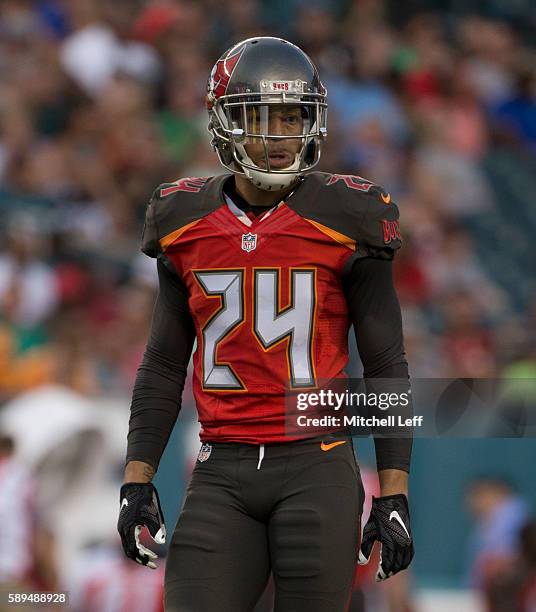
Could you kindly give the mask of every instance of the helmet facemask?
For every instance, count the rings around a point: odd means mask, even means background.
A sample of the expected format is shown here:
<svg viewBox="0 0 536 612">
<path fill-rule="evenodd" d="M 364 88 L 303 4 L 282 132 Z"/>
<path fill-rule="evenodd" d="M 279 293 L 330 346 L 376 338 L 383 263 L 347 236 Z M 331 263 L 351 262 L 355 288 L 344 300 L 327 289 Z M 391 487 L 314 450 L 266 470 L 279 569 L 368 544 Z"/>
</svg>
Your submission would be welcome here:
<svg viewBox="0 0 536 612">
<path fill-rule="evenodd" d="M 280 190 L 292 185 L 301 175 L 315 167 L 319 161 L 322 143 L 327 134 L 327 107 L 325 93 L 304 93 L 305 85 L 302 81 L 262 81 L 260 83 L 260 91 L 225 95 L 216 100 L 210 109 L 210 130 L 213 136 L 213 144 L 221 163 L 232 172 L 242 174 L 258 187 L 267 190 Z M 255 155 L 251 156 L 252 150 L 256 150 Z M 282 166 L 283 161 L 288 162 Z"/>
</svg>

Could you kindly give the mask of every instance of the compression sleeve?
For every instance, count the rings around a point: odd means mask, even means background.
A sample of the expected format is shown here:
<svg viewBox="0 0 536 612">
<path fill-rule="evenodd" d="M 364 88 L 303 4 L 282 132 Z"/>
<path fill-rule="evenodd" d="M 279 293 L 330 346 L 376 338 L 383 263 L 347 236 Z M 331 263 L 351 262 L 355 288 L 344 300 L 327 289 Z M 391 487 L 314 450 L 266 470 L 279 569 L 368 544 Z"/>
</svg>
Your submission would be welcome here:
<svg viewBox="0 0 536 612">
<path fill-rule="evenodd" d="M 174 425 L 180 409 L 182 393 L 195 336 L 195 327 L 189 310 L 187 289 L 178 276 L 168 270 L 162 261 L 158 260 L 159 291 L 153 314 L 150 335 L 142 361 L 137 373 L 132 397 L 126 462 L 136 460 L 148 463 L 156 470 Z"/>
<path fill-rule="evenodd" d="M 358 350 L 364 367 L 364 376 L 377 392 L 385 391 L 390 392 L 402 389 L 409 390 L 408 365 L 405 356 L 403 341 L 401 312 L 392 277 L 392 260 L 371 258 L 355 259 L 349 272 L 345 275 L 344 284 L 351 322 L 353 323 Z M 412 446 L 412 439 L 406 432 L 406 437 L 395 437 L 383 435 L 374 436 L 377 466 L 378 470 L 387 469 L 399 469 L 409 472 Z M 385 379 L 396 379 L 391 387 Z M 380 379 L 375 385 L 373 379 Z"/>
</svg>

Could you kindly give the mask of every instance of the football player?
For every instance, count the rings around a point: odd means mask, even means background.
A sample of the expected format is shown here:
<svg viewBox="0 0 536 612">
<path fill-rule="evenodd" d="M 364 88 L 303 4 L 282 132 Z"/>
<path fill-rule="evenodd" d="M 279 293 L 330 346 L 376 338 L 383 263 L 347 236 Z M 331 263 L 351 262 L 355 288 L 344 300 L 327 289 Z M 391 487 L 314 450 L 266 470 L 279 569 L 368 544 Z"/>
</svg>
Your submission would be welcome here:
<svg viewBox="0 0 536 612">
<path fill-rule="evenodd" d="M 286 394 L 319 388 L 321 381 L 340 379 L 348 360 L 348 329 L 353 324 L 365 375 L 369 380 L 409 379 L 403 346 L 400 309 L 392 279 L 392 257 L 401 244 L 397 208 L 385 190 L 360 177 L 314 172 L 326 135 L 327 93 L 310 58 L 296 46 L 280 38 L 260 37 L 238 42 L 217 61 L 208 80 L 207 104 L 213 145 L 221 163 L 229 172 L 215 177 L 185 178 L 157 187 L 149 203 L 143 235 L 142 252 L 157 259 L 159 289 L 150 336 L 133 392 L 125 475 L 118 526 L 127 556 L 153 568 L 156 555 L 138 540 L 143 525 L 157 542 L 165 541 L 165 529 L 157 493 L 151 483 L 179 411 L 187 366 L 196 340 L 193 387 L 201 428 L 202 445 L 178 522 L 170 541 L 165 578 L 165 609 L 184 612 L 242 612 L 251 611 L 273 573 L 276 612 L 343 611 L 349 600 L 357 561 L 367 562 L 376 540 L 382 548 L 377 580 L 385 579 L 410 565 L 413 549 L 407 498 L 411 439 L 376 435 L 375 443 L 382 497 L 375 498 L 359 552 L 363 489 L 350 437 L 330 438 L 286 429 Z"/>
</svg>

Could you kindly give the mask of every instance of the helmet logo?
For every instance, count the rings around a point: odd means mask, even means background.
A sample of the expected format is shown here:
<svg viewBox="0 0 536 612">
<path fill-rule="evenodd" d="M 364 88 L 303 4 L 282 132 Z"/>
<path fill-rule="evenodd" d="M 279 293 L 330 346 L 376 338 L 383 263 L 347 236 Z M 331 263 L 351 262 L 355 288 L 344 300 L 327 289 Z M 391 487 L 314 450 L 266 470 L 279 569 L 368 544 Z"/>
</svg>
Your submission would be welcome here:
<svg viewBox="0 0 536 612">
<path fill-rule="evenodd" d="M 244 44 L 230 55 L 224 58 L 219 59 L 213 68 L 209 80 L 208 85 L 207 104 L 210 108 L 219 98 L 225 94 L 229 81 L 236 66 L 246 46 Z"/>
<path fill-rule="evenodd" d="M 247 233 L 242 235 L 242 249 L 247 252 L 251 252 L 252 250 L 256 249 L 257 243 L 257 234 Z"/>
</svg>

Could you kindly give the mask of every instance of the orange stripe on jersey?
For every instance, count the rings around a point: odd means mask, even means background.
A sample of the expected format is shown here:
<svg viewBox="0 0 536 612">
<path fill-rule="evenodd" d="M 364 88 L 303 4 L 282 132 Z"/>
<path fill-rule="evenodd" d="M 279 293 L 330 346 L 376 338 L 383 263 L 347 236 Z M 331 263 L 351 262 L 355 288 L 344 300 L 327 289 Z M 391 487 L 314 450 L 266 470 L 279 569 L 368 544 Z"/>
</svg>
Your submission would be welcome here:
<svg viewBox="0 0 536 612">
<path fill-rule="evenodd" d="M 196 225 L 202 219 L 198 219 L 168 234 L 159 240 L 161 246 L 164 251 L 174 242 L 185 232 L 189 229 Z"/>
<path fill-rule="evenodd" d="M 354 251 L 356 250 L 356 241 L 347 236 L 332 229 L 320 223 L 304 217 L 302 218 L 307 221 L 313 225 L 322 232 L 330 237 L 337 242 L 341 244 Z"/>
</svg>

